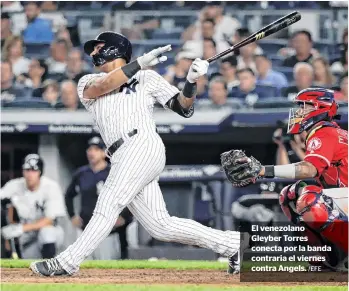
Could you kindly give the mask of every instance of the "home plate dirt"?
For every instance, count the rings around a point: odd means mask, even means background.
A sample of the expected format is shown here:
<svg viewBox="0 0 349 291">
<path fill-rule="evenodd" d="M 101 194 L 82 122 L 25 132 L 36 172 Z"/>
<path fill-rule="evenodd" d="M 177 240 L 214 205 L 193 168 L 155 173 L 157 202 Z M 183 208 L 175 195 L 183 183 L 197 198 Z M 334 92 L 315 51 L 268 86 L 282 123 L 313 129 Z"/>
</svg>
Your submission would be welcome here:
<svg viewBox="0 0 349 291">
<path fill-rule="evenodd" d="M 227 286 L 240 285 L 260 285 L 260 283 L 240 283 L 240 276 L 229 276 L 224 271 L 210 270 L 185 270 L 185 271 L 165 269 L 83 269 L 76 275 L 69 277 L 44 277 L 33 275 L 29 269 L 19 268 L 1 268 L 1 279 L 2 283 L 51 283 L 55 282 L 64 283 L 68 283 L 103 284 L 111 283 L 136 284 L 194 284 Z M 319 285 L 319 283 L 271 283 L 263 282 L 262 285 L 287 285 L 291 286 L 300 285 Z M 325 285 L 338 286 L 347 284 L 335 281 L 333 282 L 321 282 L 321 285 Z"/>
</svg>

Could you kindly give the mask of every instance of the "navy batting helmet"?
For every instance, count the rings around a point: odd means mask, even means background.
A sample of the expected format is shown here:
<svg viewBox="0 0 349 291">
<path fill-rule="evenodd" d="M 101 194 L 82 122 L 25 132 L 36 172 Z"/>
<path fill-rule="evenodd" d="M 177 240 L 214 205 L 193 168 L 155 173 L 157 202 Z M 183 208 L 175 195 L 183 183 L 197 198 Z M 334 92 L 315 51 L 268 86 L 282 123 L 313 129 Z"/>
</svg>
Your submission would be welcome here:
<svg viewBox="0 0 349 291">
<path fill-rule="evenodd" d="M 44 166 L 43 161 L 39 155 L 37 154 L 28 154 L 25 158 L 22 167 L 23 170 L 31 170 L 40 171 L 41 175 L 43 174 L 43 170 Z"/>
<path fill-rule="evenodd" d="M 132 46 L 129 40 L 123 35 L 118 33 L 110 32 L 103 32 L 96 37 L 96 39 L 87 41 L 84 45 L 84 49 L 85 53 L 89 55 L 93 52 L 96 45 L 102 43 L 106 44 L 100 49 L 98 53 L 92 56 L 92 61 L 95 66 L 101 66 L 108 62 L 112 61 L 118 58 L 123 58 L 127 63 L 130 61 L 132 54 Z"/>
</svg>

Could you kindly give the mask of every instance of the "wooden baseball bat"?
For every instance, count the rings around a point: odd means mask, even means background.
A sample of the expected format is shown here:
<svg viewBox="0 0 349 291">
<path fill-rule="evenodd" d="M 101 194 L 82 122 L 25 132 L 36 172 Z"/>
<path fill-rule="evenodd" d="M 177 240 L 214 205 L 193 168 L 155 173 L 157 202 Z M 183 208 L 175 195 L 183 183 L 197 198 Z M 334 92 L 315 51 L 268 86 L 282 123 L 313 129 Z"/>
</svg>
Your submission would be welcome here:
<svg viewBox="0 0 349 291">
<path fill-rule="evenodd" d="M 295 11 L 283 17 L 264 27 L 260 30 L 238 43 L 226 50 L 206 60 L 210 63 L 217 60 L 230 53 L 240 48 L 258 40 L 262 39 L 291 25 L 297 22 L 301 19 L 301 14 L 297 11 Z"/>
</svg>

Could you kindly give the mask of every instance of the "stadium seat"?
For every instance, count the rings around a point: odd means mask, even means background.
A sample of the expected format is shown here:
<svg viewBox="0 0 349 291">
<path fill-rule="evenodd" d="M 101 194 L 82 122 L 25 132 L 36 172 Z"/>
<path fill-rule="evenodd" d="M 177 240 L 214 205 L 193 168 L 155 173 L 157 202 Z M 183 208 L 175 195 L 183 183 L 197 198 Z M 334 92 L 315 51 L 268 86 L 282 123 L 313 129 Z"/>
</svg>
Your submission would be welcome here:
<svg viewBox="0 0 349 291">
<path fill-rule="evenodd" d="M 278 55 L 274 54 L 276 55 L 270 55 L 269 58 L 271 60 L 273 67 L 277 67 L 282 66 L 283 60 L 284 62 L 284 57 L 282 57 Z"/>
<path fill-rule="evenodd" d="M 256 88 L 258 88 L 260 92 L 262 92 L 266 95 L 270 96 L 271 97 L 277 97 L 278 95 L 278 89 L 276 87 L 267 85 L 257 85 Z"/>
<path fill-rule="evenodd" d="M 167 30 L 161 29 L 154 30 L 152 34 L 152 38 L 155 39 L 172 39 L 176 40 L 180 39 L 181 35 L 182 30 L 183 31 L 182 27 L 180 30 L 176 29 Z"/>
<path fill-rule="evenodd" d="M 50 56 L 50 44 L 40 43 L 26 43 L 25 46 L 25 55 L 27 58 L 31 58 L 44 59 Z"/>
<path fill-rule="evenodd" d="M 255 103 L 253 107 L 256 108 L 290 108 L 294 105 L 292 101 L 291 101 L 286 98 L 282 97 L 276 97 L 272 98 L 267 98 L 259 100 Z"/>
<path fill-rule="evenodd" d="M 265 39 L 260 41 L 259 40 L 258 45 L 263 49 L 264 53 L 265 53 L 269 55 L 276 55 L 279 50 L 287 46 L 287 41 L 283 40 L 271 39 Z"/>
<path fill-rule="evenodd" d="M 323 41 L 318 41 L 313 43 L 313 47 L 321 53 L 319 54 L 326 56 L 330 55 L 333 49 L 333 44 Z"/>
<path fill-rule="evenodd" d="M 38 98 L 30 98 L 32 99 L 27 99 L 15 100 L 11 102 L 3 103 L 4 107 L 9 108 L 32 108 L 30 109 L 37 108 L 46 108 L 44 109 L 52 108 L 51 104 Z"/>
<path fill-rule="evenodd" d="M 289 82 L 292 82 L 294 78 L 293 77 L 293 68 L 287 67 L 274 67 L 273 69 L 276 71 L 283 73 L 286 77 Z"/>
</svg>

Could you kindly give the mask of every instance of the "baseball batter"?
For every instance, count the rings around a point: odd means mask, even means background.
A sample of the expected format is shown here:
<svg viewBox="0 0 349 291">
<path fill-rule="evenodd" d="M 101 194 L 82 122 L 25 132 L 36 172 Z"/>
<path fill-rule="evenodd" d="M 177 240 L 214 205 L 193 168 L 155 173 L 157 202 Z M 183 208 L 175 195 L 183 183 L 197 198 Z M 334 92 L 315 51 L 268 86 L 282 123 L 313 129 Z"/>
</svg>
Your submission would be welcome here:
<svg viewBox="0 0 349 291">
<path fill-rule="evenodd" d="M 127 206 L 136 218 L 155 239 L 176 242 L 208 248 L 224 256 L 230 257 L 237 253 L 240 245 L 240 236 L 238 232 L 216 230 L 187 219 L 172 217 L 168 214 L 158 182 L 158 178 L 165 165 L 165 146 L 157 133 L 153 113 L 153 107 L 156 102 L 186 118 L 192 117 L 194 110 L 193 106 L 196 94 L 196 81 L 207 72 L 209 63 L 197 58 L 190 67 L 184 87 L 181 92 L 166 81 L 154 71 L 146 69 L 168 60 L 163 54 L 171 50 L 170 45 L 155 49 L 131 62 L 132 47 L 128 39 L 119 33 L 105 32 L 84 44 L 84 51 L 92 57 L 94 64 L 102 73 L 87 75 L 80 79 L 78 86 L 78 94 L 81 101 L 92 116 L 107 147 L 107 151 L 111 161 L 111 171 L 98 198 L 94 214 L 81 236 L 63 252 L 53 259 L 32 263 L 30 268 L 35 273 L 47 276 L 71 275 L 79 271 L 79 266 L 109 234 L 122 210 Z"/>
<path fill-rule="evenodd" d="M 7 182 L 1 190 L 1 199 L 9 199 L 16 210 L 19 218 L 19 223 L 9 224 L 1 229 L 2 234 L 5 239 L 19 238 L 21 250 L 22 258 L 27 259 L 50 258 L 56 254 L 56 249 L 60 247 L 63 243 L 64 234 L 63 230 L 57 223 L 57 219 L 66 216 L 66 210 L 64 202 L 64 196 L 61 189 L 57 183 L 49 178 L 42 175 L 43 171 L 43 162 L 39 155 L 35 154 L 30 154 L 25 157 L 23 165 L 23 177 L 14 179 Z"/>
</svg>

